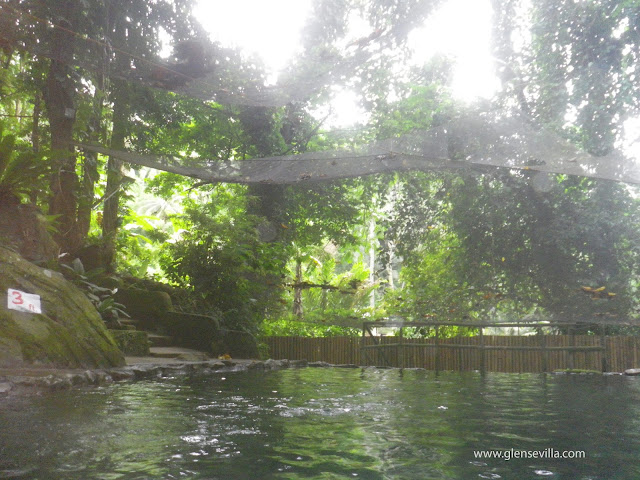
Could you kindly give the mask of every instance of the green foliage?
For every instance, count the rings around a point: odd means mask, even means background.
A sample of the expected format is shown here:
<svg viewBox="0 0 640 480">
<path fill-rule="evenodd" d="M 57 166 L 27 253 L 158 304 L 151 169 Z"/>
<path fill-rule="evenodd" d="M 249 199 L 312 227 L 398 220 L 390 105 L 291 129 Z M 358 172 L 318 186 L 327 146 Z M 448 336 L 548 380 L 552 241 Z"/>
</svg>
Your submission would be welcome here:
<svg viewBox="0 0 640 480">
<path fill-rule="evenodd" d="M 461 243 L 457 237 L 440 227 L 422 240 L 422 245 L 408 257 L 399 279 L 406 284 L 402 290 L 389 292 L 387 298 L 390 311 L 417 321 L 434 317 L 440 320 L 460 320 L 475 314 L 475 297 L 473 288 L 463 278 L 464 269 L 460 268 L 462 260 L 460 253 Z"/>
<path fill-rule="evenodd" d="M 26 149 L 26 145 L 19 142 L 14 134 L 8 133 L 5 125 L 0 122 L 0 202 L 21 202 L 39 187 L 38 182 L 48 169 L 48 165 L 42 161 L 42 157 Z"/>
<path fill-rule="evenodd" d="M 376 284 L 368 284 L 370 273 L 361 256 L 356 260 L 350 259 L 347 247 L 333 253 L 328 252 L 319 246 L 312 254 L 299 257 L 303 263 L 303 282 L 310 284 L 323 285 L 328 288 L 317 287 L 303 289 L 302 296 L 305 320 L 314 323 L 353 324 L 357 326 L 364 317 L 369 314 L 369 297 Z M 294 278 L 294 265 L 290 262 L 288 266 L 290 278 Z"/>
<path fill-rule="evenodd" d="M 439 338 L 443 338 L 466 337 L 478 335 L 478 329 L 470 327 L 450 326 L 440 326 L 437 333 Z M 407 327 L 409 328 L 404 328 L 402 333 L 404 338 L 435 338 L 436 334 L 436 330 L 435 327 Z M 394 333 L 394 336 L 399 336 L 399 330 Z"/>
<path fill-rule="evenodd" d="M 430 128 L 442 122 L 442 119 L 450 116 L 453 108 L 452 102 L 442 90 L 442 86 L 436 83 L 430 83 L 426 85 L 412 85 L 404 98 L 387 106 L 384 110 L 377 112 L 375 119 L 377 138 L 387 138 L 408 133 L 417 130 L 422 130 Z"/>
<path fill-rule="evenodd" d="M 266 320 L 261 327 L 261 335 L 266 337 L 271 336 L 292 336 L 315 337 L 348 336 L 357 336 L 361 334 L 361 330 L 357 328 L 336 326 L 337 325 L 323 325 L 306 321 L 302 322 L 297 320 L 293 315 L 286 317 L 282 317 L 272 320 Z"/>
<path fill-rule="evenodd" d="M 171 191 L 177 186 L 172 182 L 175 176 L 168 177 L 171 181 L 161 180 L 156 177 L 150 177 L 148 169 L 142 169 L 136 176 L 136 181 L 130 189 L 130 198 L 126 205 L 126 212 L 123 216 L 123 224 L 118 234 L 118 248 L 119 252 L 118 267 L 120 271 L 126 272 L 135 277 L 155 276 L 161 278 L 163 274 L 159 262 L 163 244 L 174 236 L 176 232 L 171 216 L 182 211 L 181 203 L 183 196 Z M 157 184 L 167 191 L 161 195 L 155 195 L 151 193 Z"/>
<path fill-rule="evenodd" d="M 388 293 L 389 310 L 418 319 L 422 317 L 442 319 L 485 318 L 503 319 L 527 316 L 552 316 L 561 320 L 579 320 L 629 317 L 634 311 L 634 280 L 638 267 L 638 249 L 632 246 L 640 228 L 640 219 L 636 213 L 638 201 L 630 196 L 628 190 L 615 183 L 555 176 L 550 178 L 550 190 L 543 192 L 536 189 L 536 175 L 504 173 L 454 179 L 449 177 L 424 177 L 420 183 L 415 176 L 403 185 L 396 207 L 403 219 L 401 223 L 387 232 L 399 246 L 404 262 L 400 280 L 406 284 L 404 290 Z M 582 286 L 605 287 L 616 295 L 598 298 L 584 293 Z M 419 188 L 433 195 L 427 200 L 416 192 Z"/>
<path fill-rule="evenodd" d="M 120 205 L 119 268 L 137 276 L 153 275 L 187 287 L 191 293 L 183 303 L 191 309 L 223 315 L 226 324 L 252 330 L 266 317 L 274 330 L 331 335 L 334 327 L 300 325 L 288 312 L 293 302 L 296 282 L 316 285 L 298 289 L 307 323 L 347 323 L 394 314 L 413 319 L 434 318 L 445 320 L 554 316 L 560 319 L 638 318 L 640 221 L 638 197 L 626 187 L 609 182 L 505 170 L 498 172 L 415 174 L 289 186 L 209 186 L 169 173 L 144 179 L 144 169 L 129 190 L 128 205 Z M 135 151 L 182 155 L 192 167 L 269 155 L 351 147 L 445 124 L 458 110 L 446 89 L 452 73 L 452 59 L 437 57 L 422 66 L 408 66 L 407 33 L 422 23 L 441 2 L 362 1 L 316 1 L 313 15 L 303 30 L 302 51 L 282 75 L 281 85 L 295 85 L 300 78 L 322 78 L 325 83 L 306 97 L 304 91 L 284 107 L 221 105 L 142 86 L 153 77 L 148 59 L 157 60 L 162 30 L 175 41 L 199 37 L 199 27 L 189 14 L 192 1 L 121 2 L 107 13 L 107 2 L 81 1 L 78 38 L 111 38 L 118 51 L 113 70 L 134 68 L 143 81 L 126 84 L 120 75 L 107 82 L 97 71 L 76 66 L 69 78 L 75 111 L 74 138 L 109 143 L 109 127 L 126 134 L 122 142 Z M 586 2 L 544 0 L 530 3 L 519 1 L 494 2 L 493 54 L 503 88 L 495 102 L 555 131 L 598 156 L 608 153 L 620 139 L 624 120 L 635 114 L 639 104 L 637 0 Z M 37 113 L 50 61 L 13 49 L 23 44 L 28 52 L 36 43 L 45 44 L 49 27 L 24 16 L 2 59 L 0 112 L 12 119 L 0 127 L 0 201 L 23 201 L 45 191 L 46 161 L 31 152 L 51 138 L 45 121 L 41 127 Z M 322 111 L 335 88 L 355 91 L 369 116 L 363 129 L 326 131 L 310 112 Z M 258 98 L 265 85 L 264 69 L 230 49 L 218 49 L 217 75 L 249 98 Z M 89 159 L 74 171 L 84 177 L 82 194 L 90 208 L 105 192 L 104 158 Z M 76 57 L 107 58 L 98 43 L 77 40 Z M 347 22 L 359 14 L 370 31 L 353 40 Z M 61 8 L 53 2 L 34 7 L 43 18 L 58 20 Z M 108 300 L 108 292 L 95 290 L 93 301 L 105 311 L 119 308 Z M 604 288 L 614 296 L 593 296 L 580 287 Z M 98 219 L 94 211 L 92 241 L 100 241 Z M 126 104 L 128 113 L 117 120 L 114 107 Z M 264 226 L 275 233 L 268 241 L 257 232 Z M 31 8 L 31 2 L 15 1 L 15 6 Z M 540 181 L 549 187 L 543 191 L 535 187 Z M 29 135 L 35 145 L 21 141 Z"/>
<path fill-rule="evenodd" d="M 75 262 L 70 265 L 60 264 L 63 271 L 70 280 L 84 292 L 87 297 L 110 328 L 118 326 L 118 319 L 122 317 L 129 317 L 125 310 L 125 306 L 115 301 L 114 296 L 118 289 L 100 286 L 94 283 L 96 278 L 104 274 L 102 269 L 93 270 L 89 272 L 85 272 L 81 263 Z"/>
<path fill-rule="evenodd" d="M 359 181 L 345 181 L 325 184 L 314 184 L 303 187 L 290 187 L 286 189 L 284 201 L 287 209 L 283 212 L 283 229 L 282 236 L 283 240 L 293 242 L 299 248 L 316 245 L 323 241 L 330 240 L 342 244 L 355 242 L 353 231 L 354 220 L 358 219 L 367 202 L 367 198 L 364 188 Z"/>
<path fill-rule="evenodd" d="M 180 218 L 183 231 L 180 239 L 174 243 L 166 243 L 160 262 L 168 278 L 181 285 L 192 288 L 195 294 L 200 296 L 205 305 L 214 307 L 224 315 L 224 323 L 229 327 L 253 330 L 266 314 L 275 309 L 279 309 L 278 292 L 283 253 L 279 245 L 261 242 L 256 228 L 261 219 L 247 213 L 247 197 L 242 195 L 244 187 L 234 186 L 217 186 L 211 192 L 211 201 L 199 205 L 194 202 L 186 201 L 185 213 Z"/>
<path fill-rule="evenodd" d="M 133 233 L 131 234 L 126 230 L 118 233 L 118 247 L 119 253 L 118 262 L 118 271 L 140 278 L 150 277 L 162 280 L 163 276 L 158 261 L 163 244 L 151 241 L 146 236 Z"/>
</svg>

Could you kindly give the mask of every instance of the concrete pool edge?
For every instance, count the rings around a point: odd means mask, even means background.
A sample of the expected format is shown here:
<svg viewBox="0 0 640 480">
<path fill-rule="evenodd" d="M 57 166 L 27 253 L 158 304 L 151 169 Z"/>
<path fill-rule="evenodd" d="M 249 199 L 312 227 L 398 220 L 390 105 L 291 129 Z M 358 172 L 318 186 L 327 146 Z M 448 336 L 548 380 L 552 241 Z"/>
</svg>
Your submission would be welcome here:
<svg viewBox="0 0 640 480">
<path fill-rule="evenodd" d="M 241 359 L 224 360 L 214 359 L 203 361 L 187 361 L 146 357 L 127 357 L 127 366 L 102 369 L 61 369 L 37 367 L 13 369 L 9 368 L 0 368 L 0 399 L 9 395 L 37 394 L 43 392 L 52 392 L 69 389 L 73 387 L 94 386 L 102 386 L 120 382 L 167 378 L 179 375 L 243 372 L 254 370 L 274 370 L 292 368 L 304 368 L 308 367 L 397 369 L 391 367 L 361 366 L 353 364 L 332 364 L 320 361 L 310 362 L 303 360 L 263 360 Z M 630 369 L 624 372 L 604 372 L 603 375 L 623 375 L 634 376 L 640 374 L 640 369 Z M 585 373 L 573 372 L 548 372 L 555 375 L 585 375 Z M 412 368 L 404 370 L 423 370 Z"/>
<path fill-rule="evenodd" d="M 240 359 L 226 360 L 214 359 L 203 361 L 179 361 L 172 359 L 163 359 L 143 357 L 129 357 L 127 366 L 102 369 L 61 369 L 37 367 L 12 369 L 8 368 L 0 368 L 0 398 L 8 395 L 27 394 L 58 391 L 80 386 L 100 386 L 119 382 L 171 377 L 178 375 L 223 373 L 256 370 L 272 370 L 289 368 L 320 367 L 360 368 L 356 365 L 332 365 L 325 362 L 309 362 L 305 360 L 252 360 Z"/>
</svg>

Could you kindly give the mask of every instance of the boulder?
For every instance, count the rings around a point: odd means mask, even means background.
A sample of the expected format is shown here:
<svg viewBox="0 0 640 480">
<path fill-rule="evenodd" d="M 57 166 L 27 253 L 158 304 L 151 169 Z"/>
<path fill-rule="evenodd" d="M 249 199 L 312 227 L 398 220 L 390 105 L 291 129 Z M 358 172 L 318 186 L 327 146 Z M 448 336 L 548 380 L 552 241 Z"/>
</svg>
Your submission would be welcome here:
<svg viewBox="0 0 640 480">
<path fill-rule="evenodd" d="M 10 367 L 41 366 L 71 368 L 98 368 L 120 366 L 125 364 L 124 356 L 108 332 L 99 314 L 84 293 L 57 272 L 41 268 L 27 261 L 14 251 L 0 246 L 0 295 L 4 298 L 0 303 L 0 367 Z M 9 308 L 9 289 L 40 296 L 41 313 L 14 310 Z"/>
<path fill-rule="evenodd" d="M 172 302 L 170 296 L 166 292 L 158 291 L 151 291 L 135 288 L 125 288 L 118 289 L 114 297 L 115 301 L 125 306 L 125 310 L 130 317 L 139 320 L 142 328 L 154 331 L 161 330 L 166 322 L 166 313 L 172 310 Z"/>
<path fill-rule="evenodd" d="M 217 351 L 212 351 L 211 347 L 213 342 L 221 338 L 220 326 L 218 320 L 214 317 L 205 315 L 171 311 L 166 313 L 165 332 L 174 338 L 178 345 L 189 348 L 205 351 L 209 351 L 217 354 Z"/>
</svg>

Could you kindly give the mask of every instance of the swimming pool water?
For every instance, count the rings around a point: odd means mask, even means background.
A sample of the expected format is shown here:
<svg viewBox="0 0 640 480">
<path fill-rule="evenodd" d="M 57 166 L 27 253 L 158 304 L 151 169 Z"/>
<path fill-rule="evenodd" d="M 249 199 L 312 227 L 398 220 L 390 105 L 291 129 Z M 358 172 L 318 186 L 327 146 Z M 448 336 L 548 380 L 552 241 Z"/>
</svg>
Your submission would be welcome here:
<svg viewBox="0 0 640 480">
<path fill-rule="evenodd" d="M 259 372 L 242 372 L 160 379 L 0 400 L 0 478 L 61 479 L 344 479 L 603 479 L 636 480 L 640 478 L 640 378 L 619 376 L 449 373 L 403 370 L 309 368 Z M 584 451 L 586 458 L 515 458 L 511 459 L 477 458 L 473 451 L 545 452 Z"/>
</svg>

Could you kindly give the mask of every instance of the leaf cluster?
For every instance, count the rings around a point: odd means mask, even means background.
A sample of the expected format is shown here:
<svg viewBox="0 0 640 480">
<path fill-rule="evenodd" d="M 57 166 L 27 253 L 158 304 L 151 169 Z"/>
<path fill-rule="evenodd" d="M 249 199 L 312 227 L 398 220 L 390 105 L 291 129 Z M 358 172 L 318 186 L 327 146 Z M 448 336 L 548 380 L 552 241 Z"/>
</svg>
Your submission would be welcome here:
<svg viewBox="0 0 640 480">
<path fill-rule="evenodd" d="M 638 267 L 638 250 L 633 245 L 640 229 L 637 202 L 626 189 L 616 183 L 551 175 L 551 190 L 543 192 L 536 189 L 535 174 L 506 173 L 460 178 L 456 181 L 426 177 L 422 179 L 423 191 L 432 193 L 430 202 L 414 194 L 400 196 L 397 207 L 404 217 L 405 226 L 390 231 L 405 258 L 401 278 L 406 283 L 405 290 L 390 294 L 389 301 L 393 308 L 416 317 L 427 315 L 442 318 L 476 318 L 480 315 L 498 318 L 509 313 L 521 317 L 528 314 L 552 316 L 561 320 L 623 318 L 634 313 L 634 280 Z M 616 295 L 590 299 L 580 287 L 585 286 L 597 287 L 604 285 Z M 415 186 L 416 177 L 406 183 Z"/>
<path fill-rule="evenodd" d="M 117 293 L 118 289 L 101 286 L 94 282 L 99 277 L 103 277 L 104 273 L 104 269 L 97 269 L 86 272 L 81 262 L 77 259 L 69 265 L 62 263 L 60 265 L 66 277 L 69 279 L 82 290 L 110 329 L 120 327 L 118 319 L 123 317 L 130 318 L 125 310 L 125 306 L 115 301 L 114 295 Z"/>
<path fill-rule="evenodd" d="M 48 171 L 48 164 L 43 161 L 43 157 L 27 149 L 26 145 L 18 141 L 15 135 L 7 132 L 4 124 L 0 123 L 0 202 L 9 203 L 18 203 L 28 197 L 34 189 L 34 182 L 36 185 Z"/>
<path fill-rule="evenodd" d="M 248 213 L 246 196 L 241 195 L 242 187 L 218 186 L 212 192 L 211 201 L 202 205 L 189 204 L 180 218 L 184 232 L 179 240 L 165 245 L 160 262 L 169 280 L 191 289 L 205 304 L 223 313 L 227 327 L 253 329 L 269 309 L 279 308 L 278 291 L 281 286 L 280 272 L 284 254 L 278 244 L 261 242 L 257 227 L 261 219 Z"/>
</svg>

